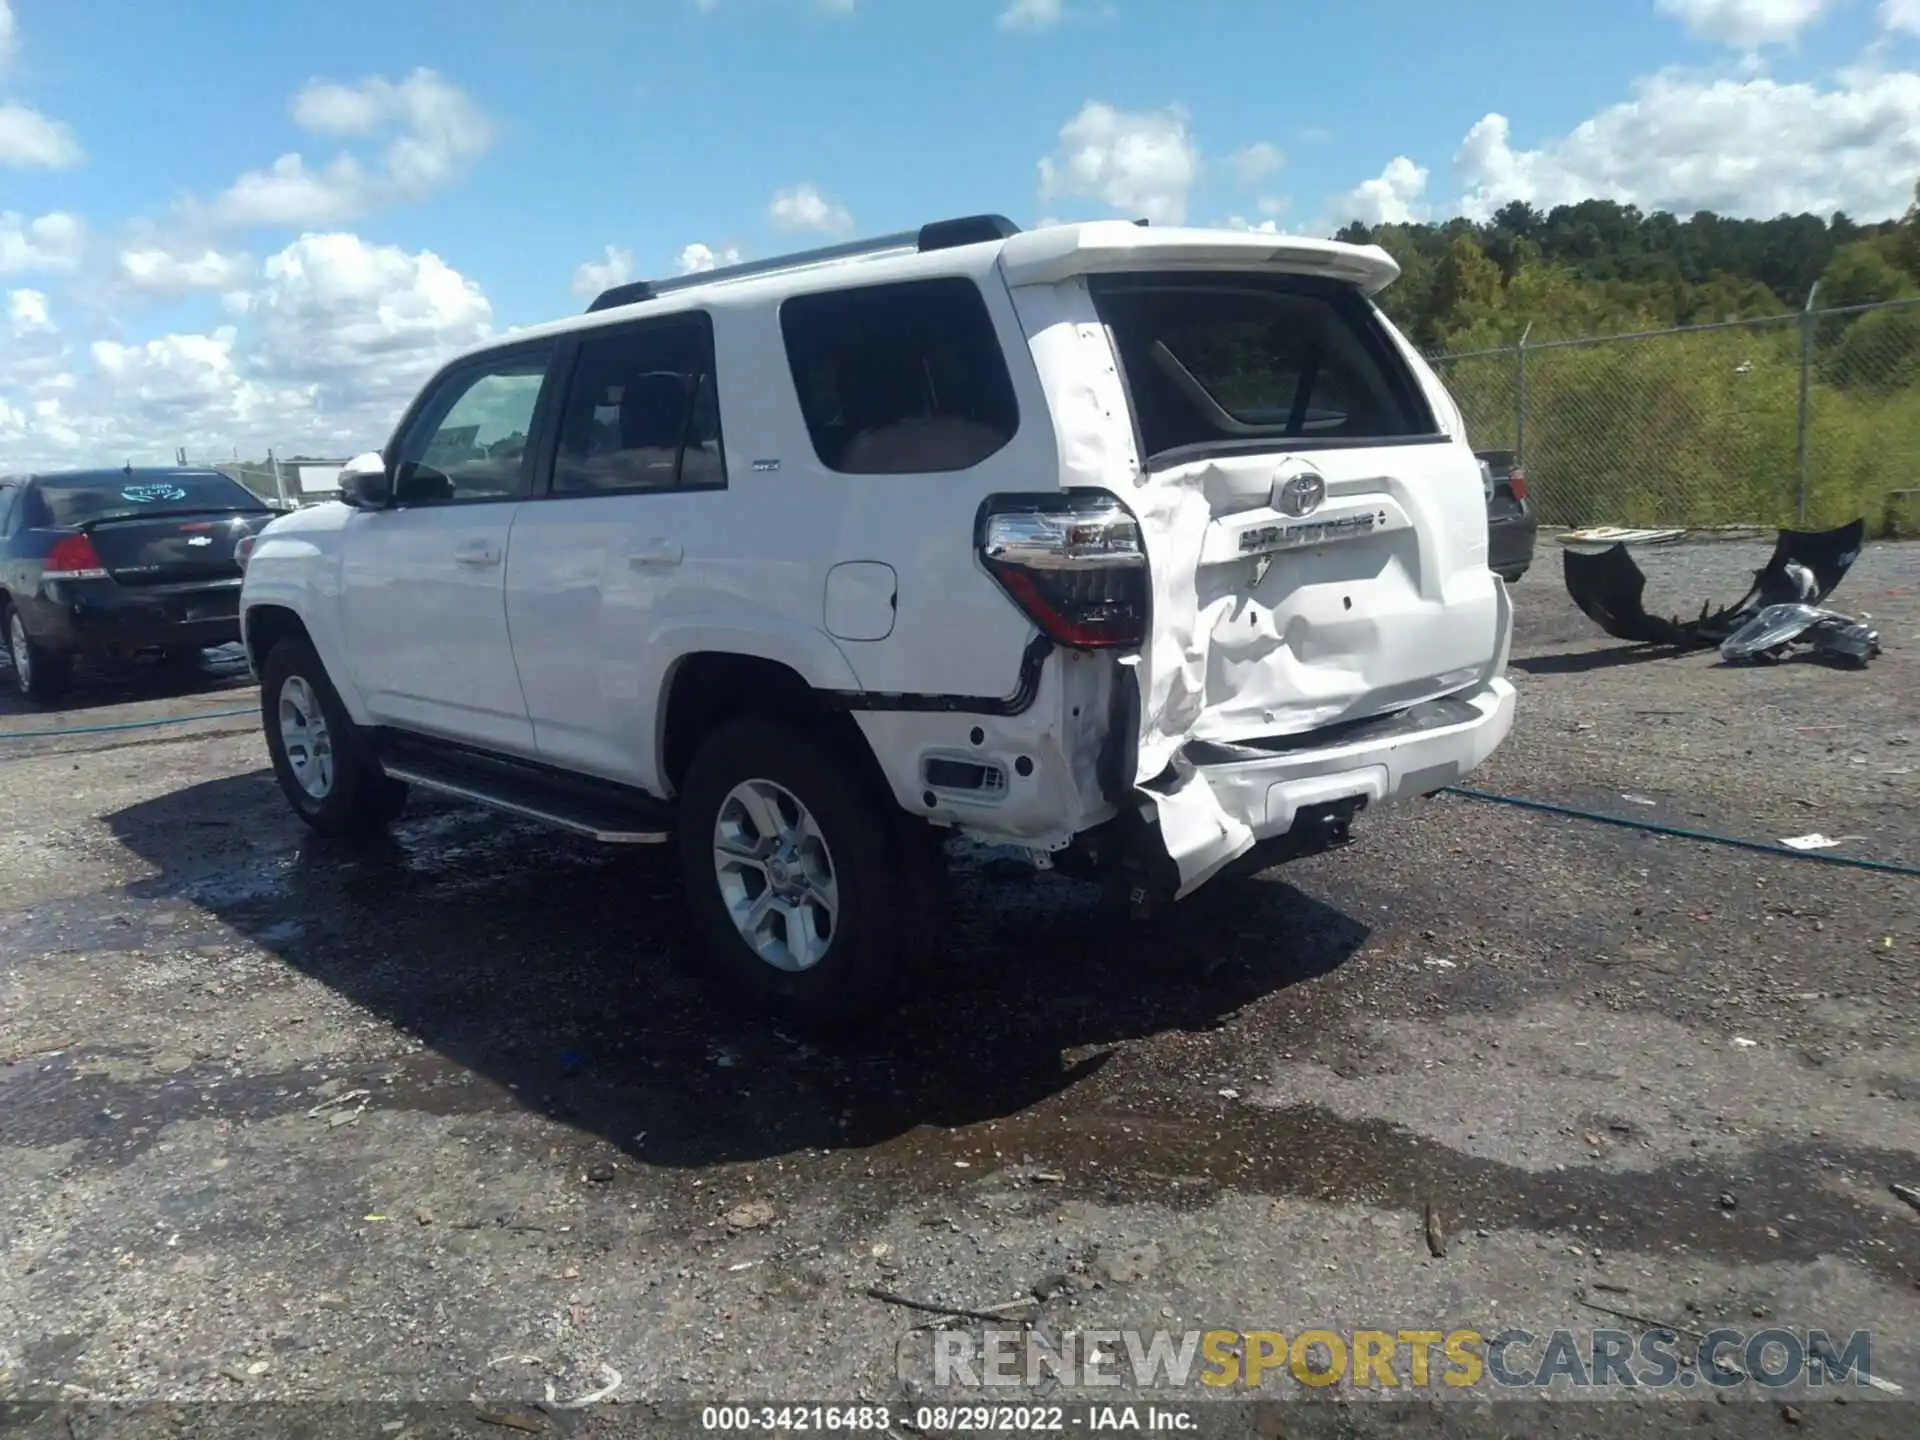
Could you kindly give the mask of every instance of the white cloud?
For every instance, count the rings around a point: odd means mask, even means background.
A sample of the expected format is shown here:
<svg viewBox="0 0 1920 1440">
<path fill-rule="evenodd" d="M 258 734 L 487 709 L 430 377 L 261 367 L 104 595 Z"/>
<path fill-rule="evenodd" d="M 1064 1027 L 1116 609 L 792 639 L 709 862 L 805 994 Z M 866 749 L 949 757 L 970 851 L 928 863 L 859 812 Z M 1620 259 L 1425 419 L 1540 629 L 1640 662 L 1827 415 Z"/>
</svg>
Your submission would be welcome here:
<svg viewBox="0 0 1920 1440">
<path fill-rule="evenodd" d="M 62 169 L 78 165 L 85 156 L 69 127 L 20 102 L 0 102 L 0 167 Z M 18 26 L 9 0 L 0 0 L 0 76 L 5 74 L 18 50 Z"/>
<path fill-rule="evenodd" d="M 1060 24 L 1065 18 L 1064 0 L 1011 0 L 999 14 L 998 24 L 1001 29 L 1036 31 L 1050 29 Z"/>
<path fill-rule="evenodd" d="M 98 407 L 97 432 L 104 438 L 133 438 L 141 427 L 169 437 L 176 444 L 186 442 L 189 435 L 203 448 L 218 443 L 216 436 L 245 433 L 275 405 L 275 394 L 241 375 L 235 355 L 236 330 L 223 326 L 211 334 L 168 334 L 135 344 L 97 339 L 88 349 L 93 374 L 87 388 L 88 400 Z"/>
<path fill-rule="evenodd" d="M 21 289 L 8 292 L 8 319 L 16 334 L 52 329 L 46 297 L 43 292 Z"/>
<path fill-rule="evenodd" d="M 491 330 L 492 308 L 479 287 L 429 251 L 409 253 L 398 247 L 371 244 L 349 233 L 307 234 L 263 262 L 261 283 L 251 300 L 252 355 L 262 372 L 287 381 L 322 385 L 324 399 L 347 409 L 403 398 L 452 351 L 484 341 Z"/>
<path fill-rule="evenodd" d="M 1638 82 L 1634 98 L 1609 107 L 1566 134 L 1530 150 L 1515 150 L 1507 117 L 1490 113 L 1471 128 L 1455 158 L 1464 186 L 1462 213 L 1481 219 L 1515 198 L 1543 208 L 1596 196 L 1684 215 L 1704 209 L 1735 216 L 1768 217 L 1782 213 L 1827 214 L 1839 208 L 1862 220 L 1903 213 L 1920 169 L 1920 73 L 1859 70 L 1840 74 L 1835 89 L 1758 77 L 1740 80 L 1670 70 Z"/>
<path fill-rule="evenodd" d="M 1121 213 L 1157 224 L 1178 224 L 1185 220 L 1189 197 L 1201 164 L 1200 150 L 1188 131 L 1185 113 L 1177 108 L 1146 112 L 1125 112 L 1102 102 L 1090 101 L 1060 130 L 1057 153 L 1039 161 L 1041 201 L 1064 197 L 1090 197 Z"/>
<path fill-rule="evenodd" d="M 1279 217 L 1283 216 L 1290 207 L 1286 199 L 1277 197 L 1262 197 L 1256 201 L 1256 208 L 1262 219 L 1254 220 L 1238 214 L 1229 215 L 1223 223 L 1226 228 L 1271 234 L 1284 233 L 1279 223 Z"/>
<path fill-rule="evenodd" d="M 85 156 L 68 126 L 20 103 L 0 103 L 0 167 L 62 169 L 78 165 Z"/>
<path fill-rule="evenodd" d="M 216 225 L 290 227 L 333 226 L 390 204 L 420 198 L 457 180 L 493 143 L 493 127 L 476 103 L 456 86 L 429 69 L 417 69 L 397 83 L 375 75 L 352 85 L 312 81 L 296 95 L 290 109 L 296 123 L 311 133 L 332 138 L 368 140 L 387 133 L 392 138 L 371 158 L 343 152 L 317 167 L 296 151 L 283 154 L 264 170 L 247 171 L 205 209 L 205 217 Z"/>
<path fill-rule="evenodd" d="M 742 259 L 741 251 L 733 247 L 724 247 L 718 251 L 703 243 L 695 242 L 687 245 L 680 251 L 677 261 L 681 273 L 687 274 L 703 272 L 740 263 Z"/>
<path fill-rule="evenodd" d="M 67 370 L 69 349 L 54 320 L 46 294 L 37 290 L 17 289 L 6 293 L 5 316 L 0 322 L 0 448 L 0 469 L 14 468 L 16 462 L 32 462 L 38 455 L 20 453 L 25 447 L 61 445 L 71 434 L 59 420 L 60 396 L 73 384 Z"/>
<path fill-rule="evenodd" d="M 0 339 L 5 339 L 4 353 L 0 355 L 0 405 L 6 404 L 9 393 L 20 396 L 26 405 L 57 386 L 67 358 L 67 346 L 53 318 L 48 296 L 39 290 L 17 289 L 7 292 L 4 324 L 0 324 Z"/>
<path fill-rule="evenodd" d="M 343 138 L 364 138 L 376 132 L 391 117 L 394 87 L 384 79 L 374 79 L 355 86 L 317 80 L 311 81 L 297 93 L 290 107 L 292 118 L 299 127 L 312 133 Z"/>
<path fill-rule="evenodd" d="M 1277 147 L 1267 142 L 1256 142 L 1234 153 L 1229 159 L 1229 164 L 1241 184 L 1251 186 L 1278 172 L 1285 164 L 1285 156 Z"/>
<path fill-rule="evenodd" d="M 1657 0 L 1656 9 L 1681 21 L 1694 35 L 1746 50 L 1765 44 L 1789 44 L 1836 5 L 1837 0 Z"/>
<path fill-rule="evenodd" d="M 768 213 L 771 223 L 783 232 L 814 231 L 831 235 L 846 234 L 853 229 L 853 219 L 844 207 L 831 200 L 810 183 L 778 192 L 770 203 Z"/>
<path fill-rule="evenodd" d="M 1883 0 L 1878 10 L 1879 23 L 1884 30 L 1920 36 L 1920 0 Z"/>
<path fill-rule="evenodd" d="M 209 247 L 182 255 L 163 247 L 123 248 L 118 261 L 121 276 L 137 290 L 158 294 L 168 294 L 186 291 L 213 291 L 226 290 L 245 281 L 251 272 L 251 263 L 246 255 L 224 253 Z"/>
<path fill-rule="evenodd" d="M 0 212 L 0 275 L 45 271 L 68 271 L 76 267 L 84 252 L 86 231 L 79 218 L 64 212 L 52 212 L 29 221 L 16 212 Z"/>
<path fill-rule="evenodd" d="M 613 286 L 624 284 L 633 278 L 633 257 L 631 251 L 609 245 L 604 248 L 604 259 L 582 262 L 575 270 L 571 282 L 571 289 L 576 296 L 590 298 Z"/>
<path fill-rule="evenodd" d="M 193 453 L 260 455 L 267 449 L 343 454 L 378 446 L 426 376 L 452 354 L 493 335 L 491 307 L 479 288 L 431 253 L 371 244 L 352 234 L 307 234 L 263 262 L 255 289 L 222 297 L 231 322 L 205 333 L 170 333 L 140 340 L 95 339 L 76 368 L 44 294 L 16 290 L 9 295 L 0 333 L 0 443 L 7 464 L 119 463 L 127 459 L 165 459 L 181 444 Z"/>
<path fill-rule="evenodd" d="M 1369 225 L 1410 223 L 1422 219 L 1427 211 L 1423 198 L 1431 172 L 1405 156 L 1397 156 L 1387 164 L 1379 176 L 1365 181 L 1334 200 L 1329 207 L 1330 229 L 1356 220 Z"/>
</svg>

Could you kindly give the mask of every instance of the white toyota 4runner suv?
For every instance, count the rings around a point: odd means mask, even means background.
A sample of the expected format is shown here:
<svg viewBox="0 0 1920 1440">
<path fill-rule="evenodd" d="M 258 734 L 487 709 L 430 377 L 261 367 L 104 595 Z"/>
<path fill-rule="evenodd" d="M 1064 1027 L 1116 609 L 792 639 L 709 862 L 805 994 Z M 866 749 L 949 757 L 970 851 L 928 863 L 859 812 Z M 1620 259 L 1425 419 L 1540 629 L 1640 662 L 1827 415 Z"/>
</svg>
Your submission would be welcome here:
<svg viewBox="0 0 1920 1440">
<path fill-rule="evenodd" d="M 946 835 L 1024 848 L 1041 867 L 1118 878 L 1138 905 L 1179 898 L 1212 879 L 1343 844 L 1356 811 L 1436 791 L 1482 762 L 1511 729 L 1510 602 L 1487 563 L 1488 511 L 1461 414 L 1434 373 L 1369 298 L 1399 273 L 1385 251 L 1311 239 L 1106 222 L 1021 231 L 1001 217 L 967 217 L 864 243 L 607 291 L 582 315 L 511 335 L 450 363 L 422 390 L 382 453 L 360 456 L 341 472 L 342 499 L 275 519 L 246 556 L 241 608 L 273 766 L 291 805 L 318 831 L 341 834 L 390 821 L 416 786 L 617 843 L 677 843 L 699 924 L 726 985 L 801 1021 L 844 1022 L 874 1011 L 929 933 L 916 917 Z"/>
</svg>

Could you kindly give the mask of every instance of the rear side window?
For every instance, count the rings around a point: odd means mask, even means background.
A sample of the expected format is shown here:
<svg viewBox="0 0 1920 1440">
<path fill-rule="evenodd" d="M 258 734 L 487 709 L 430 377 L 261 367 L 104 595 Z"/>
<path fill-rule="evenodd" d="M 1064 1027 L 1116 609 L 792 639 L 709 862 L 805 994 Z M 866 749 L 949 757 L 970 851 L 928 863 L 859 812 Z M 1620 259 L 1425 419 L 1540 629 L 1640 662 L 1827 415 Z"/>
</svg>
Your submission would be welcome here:
<svg viewBox="0 0 1920 1440">
<path fill-rule="evenodd" d="M 581 340 L 568 389 L 552 483 L 555 496 L 723 486 L 725 476 L 710 324 L 703 314 L 658 323 L 591 334 Z"/>
<path fill-rule="evenodd" d="M 1097 307 L 1119 350 L 1144 449 L 1149 457 L 1178 456 L 1182 451 L 1323 448 L 1442 438 L 1418 384 L 1362 297 L 1346 286 L 1305 277 L 1166 273 L 1096 277 L 1092 285 Z"/>
<path fill-rule="evenodd" d="M 922 474 L 961 471 L 977 465 L 1008 444 L 1018 427 L 1018 409 L 1006 361 L 982 295 L 971 279 L 948 277 L 794 297 L 781 306 L 782 329 L 791 370 L 815 452 L 830 470 L 862 474 Z"/>
</svg>

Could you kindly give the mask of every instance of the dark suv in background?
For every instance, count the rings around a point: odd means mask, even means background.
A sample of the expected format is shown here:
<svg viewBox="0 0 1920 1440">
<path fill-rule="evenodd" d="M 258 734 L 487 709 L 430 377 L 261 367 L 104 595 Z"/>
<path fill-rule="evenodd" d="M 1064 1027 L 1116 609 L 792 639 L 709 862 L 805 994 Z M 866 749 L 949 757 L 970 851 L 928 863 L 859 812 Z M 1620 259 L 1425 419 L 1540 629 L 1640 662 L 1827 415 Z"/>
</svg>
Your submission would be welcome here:
<svg viewBox="0 0 1920 1440">
<path fill-rule="evenodd" d="M 1489 534 L 1489 568 L 1510 584 L 1517 582 L 1531 566 L 1538 527 L 1527 501 L 1526 477 L 1514 451 L 1484 450 L 1475 452 L 1482 465 L 1488 506 Z"/>
</svg>

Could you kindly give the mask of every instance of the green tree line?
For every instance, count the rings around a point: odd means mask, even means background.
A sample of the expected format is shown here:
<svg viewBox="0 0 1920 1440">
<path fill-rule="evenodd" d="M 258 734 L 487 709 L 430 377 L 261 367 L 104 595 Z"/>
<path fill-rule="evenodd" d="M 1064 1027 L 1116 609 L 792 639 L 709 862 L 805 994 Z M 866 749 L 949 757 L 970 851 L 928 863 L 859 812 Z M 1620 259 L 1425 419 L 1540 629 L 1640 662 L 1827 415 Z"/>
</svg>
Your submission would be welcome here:
<svg viewBox="0 0 1920 1440">
<path fill-rule="evenodd" d="M 1861 224 L 1842 213 L 1741 220 L 1705 212 L 1684 218 L 1599 199 L 1542 211 L 1516 200 L 1482 223 L 1459 217 L 1439 223 L 1345 227 L 1337 239 L 1382 245 L 1402 265 L 1402 277 L 1382 295 L 1383 308 L 1428 354 L 1464 356 L 1440 365 L 1480 448 L 1521 446 L 1538 509 L 1549 524 L 1795 524 L 1835 524 L 1863 515 L 1877 534 L 1889 525 L 1888 494 L 1920 483 L 1920 304 L 1858 311 L 1887 301 L 1920 300 L 1920 187 L 1900 220 Z M 1591 346 L 1555 347 L 1552 341 L 1751 321 L 1733 328 Z M 1811 294 L 1820 318 L 1805 332 L 1798 317 Z M 1514 348 L 1524 332 L 1529 345 L 1524 377 Z M 1802 363 L 1809 381 L 1804 426 L 1800 403 Z"/>
</svg>

